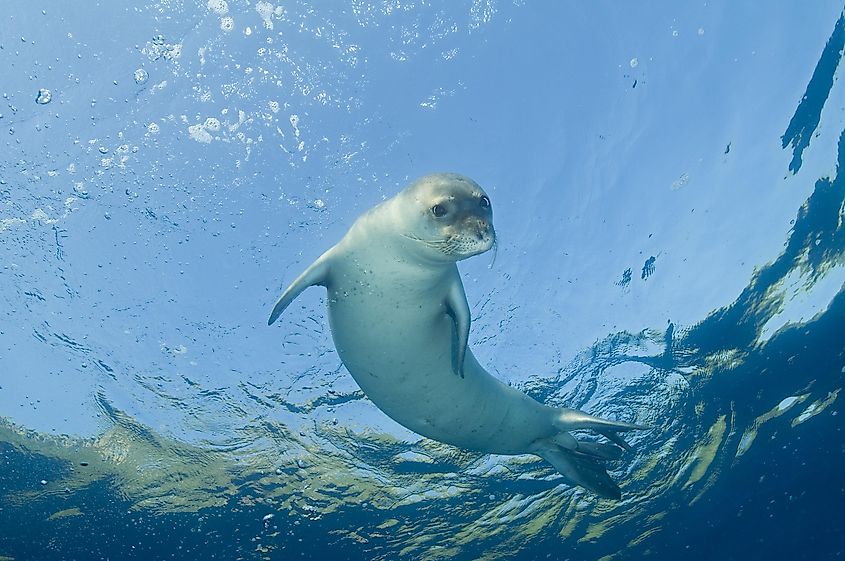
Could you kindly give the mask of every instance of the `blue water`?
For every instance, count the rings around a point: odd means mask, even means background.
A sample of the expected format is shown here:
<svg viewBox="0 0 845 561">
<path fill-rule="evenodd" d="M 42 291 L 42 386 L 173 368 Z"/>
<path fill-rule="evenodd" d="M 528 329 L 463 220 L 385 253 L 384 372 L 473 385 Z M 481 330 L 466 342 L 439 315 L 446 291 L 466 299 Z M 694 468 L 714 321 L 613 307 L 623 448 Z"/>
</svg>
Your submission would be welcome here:
<svg viewBox="0 0 845 561">
<path fill-rule="evenodd" d="M 160 0 L 155 2 L 8 3 L 0 17 L 0 559 L 605 559 L 841 559 L 845 543 L 840 521 L 845 492 L 842 388 L 845 370 L 845 93 L 838 78 L 845 40 L 842 2 L 756 4 L 735 2 L 622 4 L 478 0 L 449 2 L 273 2 Z M 309 289 L 272 328 L 265 321 L 279 292 L 366 210 L 426 172 L 464 172 L 485 187 L 493 203 L 499 251 L 460 263 L 473 320 L 469 344 L 488 370 L 540 400 L 652 426 L 631 439 L 636 450 L 611 467 L 624 495 L 620 502 L 602 500 L 562 482 L 548 465 L 532 457 L 484 456 L 425 440 L 392 422 L 369 402 L 342 366 L 331 342 L 323 290 Z"/>
</svg>

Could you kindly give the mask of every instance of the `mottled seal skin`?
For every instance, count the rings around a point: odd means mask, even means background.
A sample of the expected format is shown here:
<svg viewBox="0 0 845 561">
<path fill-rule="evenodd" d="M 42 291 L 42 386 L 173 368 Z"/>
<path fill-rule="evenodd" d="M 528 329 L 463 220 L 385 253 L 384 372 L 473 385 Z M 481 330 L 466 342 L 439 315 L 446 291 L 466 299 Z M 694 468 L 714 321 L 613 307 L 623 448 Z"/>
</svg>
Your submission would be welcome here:
<svg viewBox="0 0 845 561">
<path fill-rule="evenodd" d="M 470 326 L 470 312 L 456 262 L 487 251 L 495 244 L 491 200 L 480 186 L 468 178 L 451 172 L 427 175 L 358 218 L 344 237 L 295 279 L 276 302 L 268 323 L 272 324 L 286 308 L 307 286 L 318 285 L 326 287 L 332 336 L 341 360 L 365 393 L 386 415 L 420 435 L 464 449 L 500 454 L 536 454 L 547 460 L 569 481 L 606 498 L 620 499 L 620 490 L 607 473 L 601 462 L 617 459 L 628 445 L 617 433 L 646 427 L 596 418 L 578 410 L 546 406 L 490 375 L 478 362 L 467 345 Z M 593 430 L 611 440 L 614 444 L 577 440 L 569 431 L 578 429 Z"/>
</svg>

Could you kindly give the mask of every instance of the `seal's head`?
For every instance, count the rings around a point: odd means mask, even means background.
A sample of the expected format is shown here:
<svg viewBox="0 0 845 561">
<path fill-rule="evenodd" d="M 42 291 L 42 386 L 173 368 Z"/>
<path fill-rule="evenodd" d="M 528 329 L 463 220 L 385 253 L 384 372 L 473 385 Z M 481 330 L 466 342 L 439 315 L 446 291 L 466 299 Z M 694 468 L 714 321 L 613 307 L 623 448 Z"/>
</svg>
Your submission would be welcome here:
<svg viewBox="0 0 845 561">
<path fill-rule="evenodd" d="M 402 206 L 403 236 L 412 241 L 427 258 L 439 261 L 458 261 L 488 251 L 495 244 L 495 233 L 492 222 L 492 206 L 489 198 L 482 188 L 470 178 L 454 173 L 436 173 L 420 178 L 401 193 L 397 202 Z"/>
</svg>

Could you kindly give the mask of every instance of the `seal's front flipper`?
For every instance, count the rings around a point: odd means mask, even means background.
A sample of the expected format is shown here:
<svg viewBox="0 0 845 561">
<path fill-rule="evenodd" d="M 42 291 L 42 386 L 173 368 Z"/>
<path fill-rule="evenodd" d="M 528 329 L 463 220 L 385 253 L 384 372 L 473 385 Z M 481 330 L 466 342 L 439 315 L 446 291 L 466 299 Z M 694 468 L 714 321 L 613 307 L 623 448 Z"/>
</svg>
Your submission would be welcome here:
<svg viewBox="0 0 845 561">
<path fill-rule="evenodd" d="M 467 350 L 471 319 L 470 318 L 470 311 L 462 283 L 457 272 L 446 296 L 446 306 L 447 312 L 453 320 L 455 324 L 455 328 L 456 340 L 453 345 L 453 369 L 458 376 L 464 377 L 463 368 Z"/>
<path fill-rule="evenodd" d="M 331 251 L 330 249 L 308 267 L 301 275 L 294 280 L 291 284 L 283 293 L 277 301 L 272 311 L 267 325 L 272 325 L 292 301 L 308 287 L 314 285 L 318 285 L 325 286 L 330 270 L 328 257 Z"/>
</svg>

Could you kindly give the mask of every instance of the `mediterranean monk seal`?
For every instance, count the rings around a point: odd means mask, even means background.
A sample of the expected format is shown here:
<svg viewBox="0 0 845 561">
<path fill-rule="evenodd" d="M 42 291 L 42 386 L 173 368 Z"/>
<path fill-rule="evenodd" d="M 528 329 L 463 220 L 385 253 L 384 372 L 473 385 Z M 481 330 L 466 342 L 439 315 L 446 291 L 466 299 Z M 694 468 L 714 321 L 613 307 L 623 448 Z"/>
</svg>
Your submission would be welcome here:
<svg viewBox="0 0 845 561">
<path fill-rule="evenodd" d="M 619 499 L 622 494 L 601 463 L 619 458 L 630 447 L 618 433 L 647 427 L 597 418 L 578 410 L 547 406 L 493 377 L 478 362 L 468 346 L 470 311 L 456 262 L 488 251 L 495 243 L 491 201 L 482 188 L 468 177 L 448 172 L 424 176 L 393 197 L 371 209 L 356 220 L 344 237 L 315 261 L 284 291 L 271 312 L 270 325 L 305 288 L 316 284 L 327 288 L 331 334 L 342 362 L 371 401 L 396 422 L 423 436 L 464 449 L 497 454 L 535 454 L 547 460 L 569 483 L 581 486 L 604 498 Z M 605 436 L 611 443 L 575 439 L 570 430 L 587 429 Z"/>
</svg>

